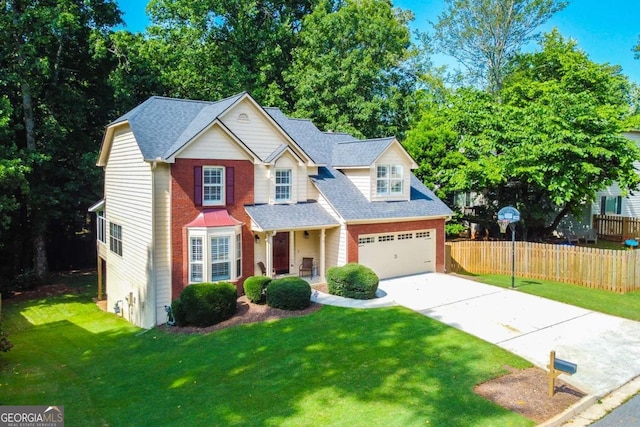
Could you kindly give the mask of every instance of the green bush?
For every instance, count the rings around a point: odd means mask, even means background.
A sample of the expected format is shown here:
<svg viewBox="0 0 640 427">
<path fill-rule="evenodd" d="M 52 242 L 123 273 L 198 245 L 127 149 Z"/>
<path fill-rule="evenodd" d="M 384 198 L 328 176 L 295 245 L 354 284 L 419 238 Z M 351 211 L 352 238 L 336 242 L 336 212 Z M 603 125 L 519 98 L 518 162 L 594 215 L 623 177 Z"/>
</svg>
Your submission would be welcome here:
<svg viewBox="0 0 640 427">
<path fill-rule="evenodd" d="M 379 277 L 368 267 L 355 263 L 350 263 L 343 266 L 329 268 L 326 275 L 328 292 L 334 295 L 357 299 L 374 299 L 379 283 Z"/>
<path fill-rule="evenodd" d="M 173 301 L 172 308 L 176 322 L 179 326 L 190 325 L 202 327 L 213 325 L 229 318 L 236 312 L 237 304 L 237 293 L 236 288 L 233 284 L 226 282 L 218 283 L 203 283 L 193 284 L 186 287 L 182 290 L 179 300 Z"/>
<path fill-rule="evenodd" d="M 247 298 L 252 302 L 257 304 L 261 304 L 265 302 L 265 297 L 266 289 L 268 285 L 272 279 L 266 276 L 252 276 L 247 278 L 244 282 L 244 291 Z"/>
<path fill-rule="evenodd" d="M 300 310 L 306 308 L 310 305 L 311 289 L 310 285 L 305 281 L 298 277 L 287 277 L 285 278 L 272 280 L 268 285 L 266 289 L 266 301 L 269 306 L 287 310 Z"/>
<path fill-rule="evenodd" d="M 186 317 L 183 307 L 184 307 L 182 303 L 180 297 L 172 302 L 171 306 L 171 310 L 175 324 L 179 326 L 183 326 L 187 324 Z"/>
</svg>

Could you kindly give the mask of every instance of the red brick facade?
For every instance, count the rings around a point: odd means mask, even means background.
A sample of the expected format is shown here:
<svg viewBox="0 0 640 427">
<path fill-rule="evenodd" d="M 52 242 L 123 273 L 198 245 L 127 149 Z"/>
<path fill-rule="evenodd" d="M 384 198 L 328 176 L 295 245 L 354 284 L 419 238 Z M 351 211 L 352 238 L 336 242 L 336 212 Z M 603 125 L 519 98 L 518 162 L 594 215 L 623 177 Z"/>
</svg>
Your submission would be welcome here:
<svg viewBox="0 0 640 427">
<path fill-rule="evenodd" d="M 238 160 L 184 159 L 177 159 L 171 167 L 171 239 L 172 277 L 172 299 L 178 298 L 182 290 L 188 283 L 188 265 L 187 232 L 185 225 L 192 221 L 202 210 L 204 206 L 195 206 L 195 189 L 194 168 L 205 166 L 234 167 L 233 201 L 225 206 L 229 214 L 239 221 L 244 223 L 242 230 L 242 270 L 244 274 L 236 284 L 238 291 L 242 293 L 242 285 L 244 278 L 253 274 L 254 258 L 253 246 L 254 244 L 253 235 L 250 229 L 250 219 L 244 208 L 244 204 L 250 204 L 254 202 L 254 165 L 249 161 Z"/>
<path fill-rule="evenodd" d="M 360 235 L 373 234 L 389 232 L 398 232 L 415 230 L 436 229 L 436 272 L 445 272 L 445 219 L 436 219 L 434 220 L 408 221 L 404 222 L 391 222 L 371 224 L 347 225 L 347 262 L 358 262 L 358 240 Z"/>
</svg>

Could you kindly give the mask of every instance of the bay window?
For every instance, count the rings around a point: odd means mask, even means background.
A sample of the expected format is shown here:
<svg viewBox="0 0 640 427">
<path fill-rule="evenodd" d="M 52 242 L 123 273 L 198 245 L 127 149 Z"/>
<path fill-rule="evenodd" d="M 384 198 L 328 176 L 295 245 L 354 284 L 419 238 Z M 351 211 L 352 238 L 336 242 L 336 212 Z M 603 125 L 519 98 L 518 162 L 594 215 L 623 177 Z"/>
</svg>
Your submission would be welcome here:
<svg viewBox="0 0 640 427">
<path fill-rule="evenodd" d="M 240 226 L 232 227 L 188 228 L 189 256 L 189 283 L 226 281 L 238 279 L 241 275 L 242 253 L 241 244 L 242 236 Z"/>
</svg>

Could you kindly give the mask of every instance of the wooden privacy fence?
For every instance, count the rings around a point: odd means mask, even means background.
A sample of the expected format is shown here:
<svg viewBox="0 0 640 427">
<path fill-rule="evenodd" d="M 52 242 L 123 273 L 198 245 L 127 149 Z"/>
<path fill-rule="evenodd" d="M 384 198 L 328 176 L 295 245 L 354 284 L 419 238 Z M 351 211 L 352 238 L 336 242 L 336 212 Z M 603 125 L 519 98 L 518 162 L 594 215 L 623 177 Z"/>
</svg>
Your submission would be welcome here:
<svg viewBox="0 0 640 427">
<path fill-rule="evenodd" d="M 574 246 L 525 242 L 515 242 L 515 276 L 520 277 L 556 281 L 622 293 L 640 289 L 640 250 L 609 250 Z M 482 274 L 501 274 L 510 275 L 512 270 L 512 241 L 463 241 L 461 242 L 447 242 L 446 247 L 446 266 L 447 272 L 457 273 L 466 272 Z"/>
<path fill-rule="evenodd" d="M 636 238 L 640 237 L 640 218 L 626 217 L 611 215 L 593 215 L 593 228 L 597 230 L 598 236 L 606 240 L 622 241 L 629 238 Z"/>
</svg>

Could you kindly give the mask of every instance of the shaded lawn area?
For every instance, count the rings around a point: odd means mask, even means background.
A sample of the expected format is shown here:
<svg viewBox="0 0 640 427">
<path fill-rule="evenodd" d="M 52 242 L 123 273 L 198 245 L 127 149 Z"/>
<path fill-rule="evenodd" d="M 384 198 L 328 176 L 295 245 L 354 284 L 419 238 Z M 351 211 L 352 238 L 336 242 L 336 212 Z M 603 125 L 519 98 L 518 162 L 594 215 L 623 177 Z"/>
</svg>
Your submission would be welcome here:
<svg viewBox="0 0 640 427">
<path fill-rule="evenodd" d="M 87 294 L 70 294 L 44 299 L 3 304 L 3 323 L 15 347 L 9 352 L 0 354 L 0 405 L 64 405 L 67 426 L 247 425 L 262 426 L 346 426 L 367 425 L 402 426 L 531 426 L 532 421 L 503 409 L 472 392 L 473 386 L 505 373 L 504 364 L 522 368 L 530 366 L 528 362 L 497 347 L 404 308 L 358 310 L 327 306 L 309 316 L 233 327 L 205 335 L 167 332 L 160 328 L 147 331 L 139 329 L 112 314 L 100 312 Z"/>
<path fill-rule="evenodd" d="M 620 294 L 609 291 L 584 287 L 576 285 L 537 279 L 521 278 L 516 277 L 514 283 L 516 289 L 520 291 L 599 312 L 633 320 L 640 321 L 640 291 L 636 291 Z M 477 281 L 488 284 L 507 288 L 511 288 L 511 275 L 486 275 L 468 274 L 467 276 Z"/>
</svg>

